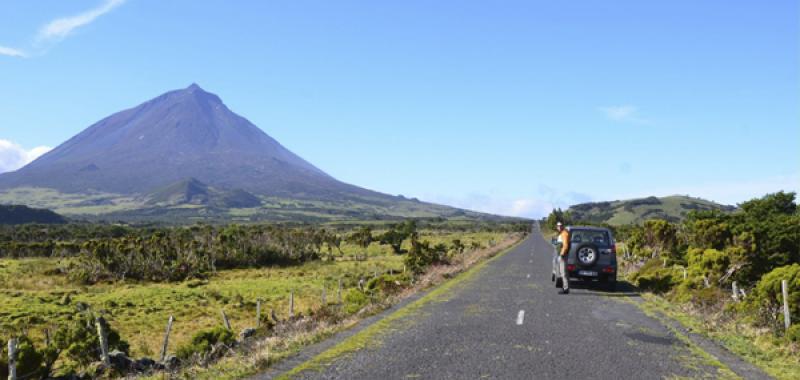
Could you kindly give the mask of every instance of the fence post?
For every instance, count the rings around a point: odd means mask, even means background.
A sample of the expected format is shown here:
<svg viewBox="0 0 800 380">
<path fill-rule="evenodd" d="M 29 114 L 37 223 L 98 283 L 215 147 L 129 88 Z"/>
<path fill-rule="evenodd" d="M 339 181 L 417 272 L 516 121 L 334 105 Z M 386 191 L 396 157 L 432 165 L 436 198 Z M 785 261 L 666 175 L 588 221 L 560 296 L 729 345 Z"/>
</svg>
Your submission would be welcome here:
<svg viewBox="0 0 800 380">
<path fill-rule="evenodd" d="M 9 373 L 8 380 L 17 380 L 16 369 L 17 353 L 16 348 L 17 350 L 17 341 L 16 337 L 8 340 L 8 369 Z"/>
<path fill-rule="evenodd" d="M 261 320 L 261 300 L 259 299 L 258 298 L 256 308 L 257 306 L 256 315 L 256 328 L 260 328 Z"/>
<path fill-rule="evenodd" d="M 784 321 L 785 329 L 788 330 L 791 324 L 790 313 L 788 301 L 788 289 L 787 280 L 782 280 L 781 284 L 782 286 L 783 305 Z"/>
<path fill-rule="evenodd" d="M 342 304 L 342 281 L 340 278 L 338 281 L 338 304 Z"/>
<path fill-rule="evenodd" d="M 732 284 L 732 296 L 734 300 L 738 301 L 739 297 L 739 295 L 736 281 L 733 281 Z"/>
<path fill-rule="evenodd" d="M 168 346 L 169 338 L 171 332 L 171 328 L 174 321 L 174 316 L 170 315 L 166 329 L 162 347 L 160 358 L 160 362 L 164 362 L 166 358 Z"/>
<path fill-rule="evenodd" d="M 290 319 L 294 317 L 294 292 L 292 291 L 290 292 L 289 307 L 289 317 Z"/>
<path fill-rule="evenodd" d="M 101 351 L 101 358 L 104 364 L 110 365 L 110 361 L 108 347 L 108 338 L 107 323 L 103 317 L 100 316 L 96 318 L 96 326 L 99 338 L 100 345 Z"/>
<path fill-rule="evenodd" d="M 225 327 L 229 330 L 232 330 L 229 320 L 225 312 L 224 313 L 224 309 L 221 309 L 221 313 Z"/>
</svg>

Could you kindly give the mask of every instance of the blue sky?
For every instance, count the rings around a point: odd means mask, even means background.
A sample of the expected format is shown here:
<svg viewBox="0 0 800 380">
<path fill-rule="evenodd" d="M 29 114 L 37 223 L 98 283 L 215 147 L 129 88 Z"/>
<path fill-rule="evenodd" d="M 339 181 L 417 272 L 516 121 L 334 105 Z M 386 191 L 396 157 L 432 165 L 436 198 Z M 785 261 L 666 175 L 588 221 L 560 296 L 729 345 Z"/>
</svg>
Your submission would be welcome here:
<svg viewBox="0 0 800 380">
<path fill-rule="evenodd" d="M 0 171 L 12 170 L 107 115 L 193 82 L 220 96 L 227 105 L 298 154 L 339 179 L 371 189 L 502 214 L 540 216 L 552 207 L 590 200 L 606 200 L 651 195 L 687 194 L 732 204 L 769 192 L 800 189 L 800 12 L 797 1 L 499 1 L 262 1 L 48 0 L 0 2 Z"/>
</svg>

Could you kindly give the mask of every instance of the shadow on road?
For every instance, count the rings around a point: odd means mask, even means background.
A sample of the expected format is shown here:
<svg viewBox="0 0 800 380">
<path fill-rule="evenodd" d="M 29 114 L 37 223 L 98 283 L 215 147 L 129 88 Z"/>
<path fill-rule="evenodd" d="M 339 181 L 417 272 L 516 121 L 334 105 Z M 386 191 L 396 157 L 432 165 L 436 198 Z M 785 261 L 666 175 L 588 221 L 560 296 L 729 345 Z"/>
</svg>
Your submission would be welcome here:
<svg viewBox="0 0 800 380">
<path fill-rule="evenodd" d="M 597 282 L 571 281 L 570 286 L 571 289 L 580 289 L 593 291 L 588 293 L 584 292 L 576 293 L 572 293 L 569 295 L 584 296 L 620 297 L 637 298 L 641 295 L 638 293 L 633 285 L 626 281 L 618 281 L 616 290 L 612 291 L 604 287 L 604 284 Z"/>
</svg>

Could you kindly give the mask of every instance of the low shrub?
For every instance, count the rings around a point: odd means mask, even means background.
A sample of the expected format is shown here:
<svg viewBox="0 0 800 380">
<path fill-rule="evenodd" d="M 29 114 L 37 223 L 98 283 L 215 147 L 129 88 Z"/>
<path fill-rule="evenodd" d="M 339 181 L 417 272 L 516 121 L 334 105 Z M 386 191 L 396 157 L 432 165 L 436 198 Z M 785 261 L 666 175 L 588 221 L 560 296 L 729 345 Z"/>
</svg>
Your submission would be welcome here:
<svg viewBox="0 0 800 380">
<path fill-rule="evenodd" d="M 365 286 L 366 289 L 384 296 L 393 295 L 399 293 L 408 283 L 410 279 L 408 276 L 401 274 L 392 275 L 386 274 L 370 279 Z"/>
<path fill-rule="evenodd" d="M 678 282 L 677 278 L 675 277 L 671 268 L 664 268 L 662 259 L 655 258 L 647 261 L 644 266 L 631 276 L 631 281 L 638 287 L 643 290 L 651 291 L 655 293 L 665 293 L 671 290 Z"/>
<path fill-rule="evenodd" d="M 185 360 L 191 357 L 195 354 L 203 354 L 211 351 L 213 346 L 220 343 L 230 346 L 234 343 L 236 339 L 232 331 L 220 326 L 214 328 L 198 331 L 192 338 L 190 342 L 178 348 L 176 352 L 177 357 Z"/>
<path fill-rule="evenodd" d="M 79 313 L 68 323 L 61 326 L 56 331 L 53 336 L 53 344 L 69 362 L 68 368 L 82 367 L 100 359 L 101 355 L 98 335 L 97 334 L 96 321 L 94 317 L 91 313 Z M 108 333 L 108 341 L 109 351 L 117 350 L 127 354 L 129 350 L 129 344 L 121 338 L 118 332 L 110 326 L 106 325 Z"/>
<path fill-rule="evenodd" d="M 777 331 L 783 328 L 783 314 L 782 309 L 783 301 L 781 281 L 786 279 L 788 288 L 790 314 L 795 316 L 800 315 L 800 264 L 794 264 L 777 268 L 766 274 L 758 283 L 749 301 L 749 305 L 759 313 L 760 321 L 762 324 L 773 327 Z"/>
<path fill-rule="evenodd" d="M 49 376 L 50 370 L 58 355 L 58 350 L 51 348 L 37 349 L 29 337 L 23 335 L 17 338 L 17 372 L 18 378 L 44 378 Z M 8 352 L 7 345 L 4 344 L 0 356 L 0 378 L 8 378 Z"/>
<path fill-rule="evenodd" d="M 788 341 L 800 344 L 800 324 L 793 324 L 787 331 L 785 336 Z"/>
<path fill-rule="evenodd" d="M 344 296 L 344 310 L 346 314 L 354 314 L 360 310 L 369 303 L 369 298 L 362 292 L 357 289 L 349 289 Z"/>
</svg>

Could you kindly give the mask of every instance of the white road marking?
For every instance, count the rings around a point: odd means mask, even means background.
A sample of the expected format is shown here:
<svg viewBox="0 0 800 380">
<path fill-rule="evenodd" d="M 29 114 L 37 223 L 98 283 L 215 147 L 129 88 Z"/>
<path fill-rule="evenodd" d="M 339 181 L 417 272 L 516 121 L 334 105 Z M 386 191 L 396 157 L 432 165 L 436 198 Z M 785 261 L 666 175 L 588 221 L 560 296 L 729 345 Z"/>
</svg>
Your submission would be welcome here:
<svg viewBox="0 0 800 380">
<path fill-rule="evenodd" d="M 517 317 L 516 323 L 517 325 L 521 325 L 523 324 L 524 314 L 524 310 L 520 310 Z"/>
</svg>

